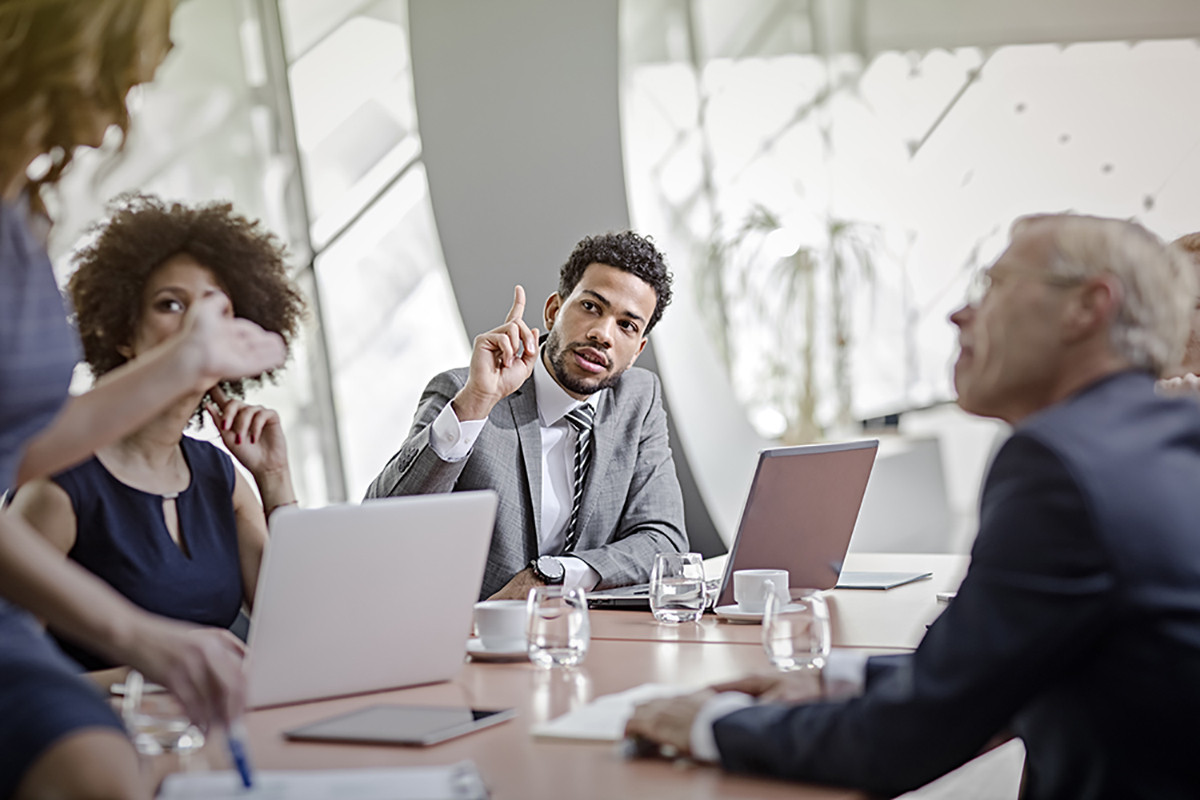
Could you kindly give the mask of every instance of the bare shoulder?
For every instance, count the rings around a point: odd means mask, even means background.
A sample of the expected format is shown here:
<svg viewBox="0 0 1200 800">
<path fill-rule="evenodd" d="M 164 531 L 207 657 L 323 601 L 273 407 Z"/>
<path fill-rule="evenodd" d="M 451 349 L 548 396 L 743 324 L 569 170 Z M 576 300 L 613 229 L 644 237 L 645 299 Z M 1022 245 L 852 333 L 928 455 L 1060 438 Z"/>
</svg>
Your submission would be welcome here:
<svg viewBox="0 0 1200 800">
<path fill-rule="evenodd" d="M 70 497 L 64 489 L 52 480 L 46 479 L 38 479 L 22 485 L 11 500 L 11 510 L 29 520 L 44 513 L 64 510 L 74 514 Z"/>
<path fill-rule="evenodd" d="M 66 491 L 50 479 L 39 479 L 23 485 L 16 493 L 11 504 L 11 511 L 20 516 L 40 534 L 65 553 L 69 551 L 75 542 L 77 521 L 72 501 Z"/>
</svg>

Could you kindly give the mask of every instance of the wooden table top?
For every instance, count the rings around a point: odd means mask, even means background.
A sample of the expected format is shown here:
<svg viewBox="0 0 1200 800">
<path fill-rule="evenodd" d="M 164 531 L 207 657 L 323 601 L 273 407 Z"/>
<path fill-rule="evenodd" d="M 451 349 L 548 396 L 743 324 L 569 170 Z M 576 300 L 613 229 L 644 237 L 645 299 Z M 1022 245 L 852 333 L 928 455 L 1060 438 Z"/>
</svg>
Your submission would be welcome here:
<svg viewBox="0 0 1200 800">
<path fill-rule="evenodd" d="M 933 571 L 931 578 L 885 590 L 835 589 L 826 594 L 831 615 L 833 647 L 912 650 L 919 644 L 927 625 L 939 615 L 946 605 L 936 600 L 936 593 L 956 590 L 969 564 L 968 556 L 933 554 L 850 554 L 845 568 L 858 571 Z M 731 622 L 707 613 L 699 622 L 674 625 L 655 621 L 648 611 L 593 610 L 590 614 L 592 639 L 693 642 L 761 645 L 761 626 L 756 623 Z"/>
<path fill-rule="evenodd" d="M 544 670 L 527 663 L 467 663 L 451 682 L 248 712 L 249 746 L 257 769 L 319 769 L 450 764 L 467 758 L 475 763 L 496 800 L 532 800 L 538 798 L 689 798 L 861 798 L 860 792 L 729 775 L 714 767 L 652 760 L 624 761 L 613 744 L 535 739 L 530 727 L 579 707 L 603 695 L 624 691 L 644 683 L 670 683 L 699 689 L 711 683 L 771 669 L 761 645 L 761 626 L 732 624 L 709 617 L 693 625 L 658 625 L 648 612 L 593 611 L 591 647 L 584 665 L 572 670 Z M 836 646 L 866 648 L 876 652 L 902 652 L 915 646 L 927 623 L 941 611 L 934 593 L 956 589 L 968 561 L 962 556 L 920 555 L 853 556 L 846 568 L 888 570 L 933 569 L 934 579 L 885 591 L 835 590 L 829 594 Z M 282 734 L 292 728 L 371 705 L 391 703 L 517 709 L 516 719 L 438 745 L 418 748 L 287 741 Z M 202 751 L 171 763 L 170 770 L 228 769 L 228 760 L 217 736 Z"/>
<path fill-rule="evenodd" d="M 572 670 L 539 668 L 529 663 L 467 663 L 452 682 L 254 711 L 247 714 L 248 745 L 257 770 L 445 765 L 468 759 L 474 762 L 496 800 L 533 800 L 537 798 L 658 798 L 671 799 L 737 798 L 769 800 L 776 798 L 863 798 L 860 792 L 724 774 L 716 767 L 651 760 L 626 760 L 618 755 L 615 744 L 537 739 L 530 734 L 532 725 L 558 717 L 603 695 L 624 691 L 647 682 L 674 683 L 698 689 L 717 681 L 771 669 L 761 648 L 715 646 L 703 643 L 593 640 L 585 664 Z M 288 741 L 282 732 L 335 715 L 378 704 L 444 705 L 483 708 L 516 708 L 515 719 L 429 748 Z M 223 745 L 215 736 L 202 751 L 172 764 L 172 769 L 192 770 L 229 769 Z"/>
</svg>

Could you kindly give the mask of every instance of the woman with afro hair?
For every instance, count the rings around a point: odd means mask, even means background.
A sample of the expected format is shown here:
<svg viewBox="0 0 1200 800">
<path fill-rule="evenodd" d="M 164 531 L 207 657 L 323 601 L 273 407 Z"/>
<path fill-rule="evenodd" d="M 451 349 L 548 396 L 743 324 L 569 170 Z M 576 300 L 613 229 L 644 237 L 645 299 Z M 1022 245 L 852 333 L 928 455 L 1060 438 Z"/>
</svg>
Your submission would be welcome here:
<svg viewBox="0 0 1200 800">
<path fill-rule="evenodd" d="M 70 469 L 19 488 L 12 507 L 57 548 L 147 611 L 188 622 L 225 628 L 234 623 L 243 604 L 251 607 L 267 535 L 266 517 L 278 507 L 295 503 L 285 439 L 275 411 L 241 401 L 246 386 L 274 373 L 200 386 L 145 424 Z M 87 364 L 97 379 L 146 353 L 178 333 L 191 304 L 215 295 L 225 297 L 225 315 L 247 319 L 290 342 L 297 332 L 305 303 L 288 276 L 281 243 L 257 223 L 235 213 L 228 202 L 189 206 L 135 193 L 118 198 L 90 244 L 78 253 L 68 287 Z M 261 502 L 225 451 L 184 432 L 206 413 L 215 424 L 226 448 L 254 478 Z M 61 647 L 88 671 L 116 666 L 102 656 L 60 638 Z"/>
</svg>

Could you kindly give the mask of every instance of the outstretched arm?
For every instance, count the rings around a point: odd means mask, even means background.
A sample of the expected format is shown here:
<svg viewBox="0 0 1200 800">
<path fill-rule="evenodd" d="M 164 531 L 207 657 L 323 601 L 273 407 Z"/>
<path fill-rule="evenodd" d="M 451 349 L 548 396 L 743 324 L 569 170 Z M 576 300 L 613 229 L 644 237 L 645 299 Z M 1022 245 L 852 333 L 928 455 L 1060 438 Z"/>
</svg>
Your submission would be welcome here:
<svg viewBox="0 0 1200 800">
<path fill-rule="evenodd" d="M 197 301 L 188 311 L 182 331 L 163 344 L 102 377 L 91 391 L 68 400 L 53 422 L 27 445 L 18 472 L 17 483 L 54 474 L 76 463 L 143 424 L 181 397 L 204 391 L 222 379 L 256 375 L 283 364 L 287 352 L 282 338 L 247 320 L 225 316 L 230 300 L 222 293 Z"/>
</svg>

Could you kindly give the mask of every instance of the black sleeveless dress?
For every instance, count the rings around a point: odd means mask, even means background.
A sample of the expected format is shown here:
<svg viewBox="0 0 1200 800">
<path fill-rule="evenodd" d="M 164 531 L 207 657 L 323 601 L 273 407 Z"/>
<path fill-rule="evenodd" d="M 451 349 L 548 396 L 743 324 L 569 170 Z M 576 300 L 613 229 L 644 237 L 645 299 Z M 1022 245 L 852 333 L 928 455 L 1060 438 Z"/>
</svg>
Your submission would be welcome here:
<svg viewBox="0 0 1200 800">
<path fill-rule="evenodd" d="M 180 537 L 186 551 L 170 537 L 163 515 L 163 496 L 144 492 L 120 482 L 95 457 L 52 478 L 70 496 L 76 519 L 76 541 L 67 556 L 100 577 L 136 605 L 159 615 L 202 625 L 228 628 L 236 620 L 244 597 L 232 497 L 236 474 L 230 456 L 210 443 L 184 436 L 179 443 L 191 474 L 190 485 L 175 498 Z M 63 650 L 89 671 L 116 666 L 102 657 L 61 639 Z"/>
</svg>

